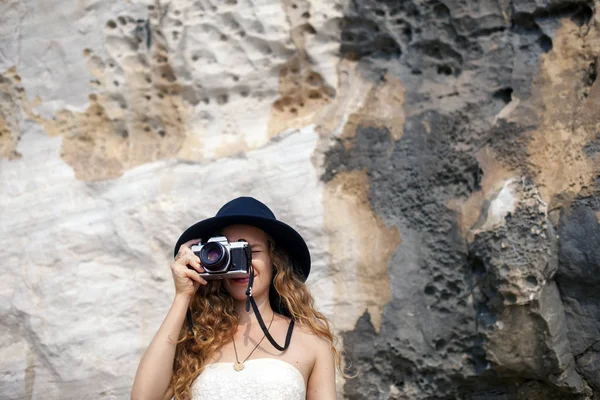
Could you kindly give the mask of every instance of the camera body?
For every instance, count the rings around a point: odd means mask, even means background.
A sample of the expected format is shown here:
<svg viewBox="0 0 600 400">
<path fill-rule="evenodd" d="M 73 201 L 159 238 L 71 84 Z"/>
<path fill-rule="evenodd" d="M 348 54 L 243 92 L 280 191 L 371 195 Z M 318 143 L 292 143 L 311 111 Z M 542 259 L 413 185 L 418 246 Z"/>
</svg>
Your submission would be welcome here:
<svg viewBox="0 0 600 400">
<path fill-rule="evenodd" d="M 200 259 L 200 263 L 206 272 L 198 274 L 205 279 L 219 279 L 244 278 L 249 276 L 249 270 L 251 266 L 252 254 L 250 246 L 245 240 L 230 243 L 225 236 L 216 236 L 211 238 L 203 244 L 193 245 L 191 249 Z"/>
</svg>

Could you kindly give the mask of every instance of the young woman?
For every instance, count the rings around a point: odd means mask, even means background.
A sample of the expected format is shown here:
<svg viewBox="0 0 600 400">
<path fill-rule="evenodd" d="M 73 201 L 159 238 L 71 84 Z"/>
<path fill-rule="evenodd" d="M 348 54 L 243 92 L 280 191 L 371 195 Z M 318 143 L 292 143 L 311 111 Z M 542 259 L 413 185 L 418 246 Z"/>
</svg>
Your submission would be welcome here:
<svg viewBox="0 0 600 400">
<path fill-rule="evenodd" d="M 140 361 L 132 390 L 132 399 L 178 399 L 195 400 L 246 399 L 325 400 L 336 399 L 335 366 L 341 371 L 341 357 L 327 319 L 314 308 L 312 298 L 304 282 L 310 271 L 310 255 L 305 242 L 295 230 L 277 219 L 266 205 L 252 198 L 242 197 L 233 200 L 222 207 L 215 217 L 198 222 L 183 233 L 175 247 L 176 258 L 171 267 L 176 290 L 175 299 L 163 323 Z M 225 236 L 230 243 L 245 240 L 251 247 L 253 276 L 251 296 L 255 304 L 247 310 L 249 278 L 205 280 L 198 274 L 205 272 L 191 246 L 218 235 Z M 184 327 L 187 312 L 189 321 Z"/>
</svg>

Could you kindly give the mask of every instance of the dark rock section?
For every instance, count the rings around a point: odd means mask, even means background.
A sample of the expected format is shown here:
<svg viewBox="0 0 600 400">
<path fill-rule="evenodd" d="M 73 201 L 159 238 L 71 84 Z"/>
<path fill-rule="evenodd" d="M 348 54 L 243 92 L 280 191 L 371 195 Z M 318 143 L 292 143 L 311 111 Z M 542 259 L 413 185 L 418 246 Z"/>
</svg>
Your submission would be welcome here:
<svg viewBox="0 0 600 400">
<path fill-rule="evenodd" d="M 590 386 L 597 390 L 595 342 L 586 339 L 580 347 L 572 345 L 583 317 L 598 320 L 598 309 L 575 292 L 582 276 L 575 274 L 569 287 L 569 273 L 559 273 L 559 291 L 554 280 L 559 265 L 557 238 L 545 205 L 537 192 L 528 157 L 529 134 L 540 126 L 540 99 L 533 94 L 541 56 L 553 50 L 556 32 L 565 18 L 574 21 L 584 32 L 594 15 L 593 4 L 585 1 L 477 1 L 451 2 L 435 0 L 389 1 L 353 1 L 342 24 L 342 54 L 359 61 L 364 76 L 383 86 L 387 73 L 399 78 L 405 86 L 404 123 L 402 138 L 393 140 L 387 128 L 359 124 L 353 137 L 338 138 L 326 154 L 323 181 L 330 181 L 337 173 L 353 170 L 366 170 L 370 180 L 370 200 L 373 210 L 401 232 L 403 242 L 389 264 L 393 298 L 384 310 L 380 332 L 375 331 L 367 314 L 360 319 L 354 331 L 343 333 L 347 355 L 358 375 L 346 382 L 345 393 L 349 399 L 583 399 L 592 396 Z M 517 208 L 505 216 L 500 227 L 484 228 L 490 210 L 483 208 L 472 242 L 465 237 L 450 203 L 456 199 L 464 200 L 481 190 L 483 171 L 475 156 L 484 146 L 494 150 L 498 160 L 522 178 L 512 184 Z M 560 217 L 560 263 L 566 260 L 562 246 L 563 230 L 568 228 L 567 217 Z M 593 263 L 584 264 L 572 254 L 569 259 L 575 271 L 585 271 Z M 587 86 L 594 85 L 596 67 L 590 67 Z M 503 113 L 515 101 L 521 102 L 508 117 Z M 578 301 L 570 307 L 569 298 Z"/>
<path fill-rule="evenodd" d="M 600 391 L 600 256 L 600 226 L 598 222 L 598 217 L 600 210 L 600 197 L 597 192 L 594 196 L 580 198 L 568 209 L 561 212 L 559 229 L 560 241 L 560 266 L 557 276 L 557 281 L 564 304 L 569 328 L 569 338 L 578 367 L 584 378 L 595 391 Z"/>
</svg>

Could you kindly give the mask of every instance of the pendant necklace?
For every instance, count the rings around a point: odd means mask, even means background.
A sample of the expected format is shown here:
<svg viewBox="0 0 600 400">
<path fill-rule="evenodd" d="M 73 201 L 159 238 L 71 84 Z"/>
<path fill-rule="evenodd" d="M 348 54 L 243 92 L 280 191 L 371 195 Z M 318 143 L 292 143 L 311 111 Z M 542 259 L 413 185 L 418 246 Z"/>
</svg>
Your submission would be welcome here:
<svg viewBox="0 0 600 400">
<path fill-rule="evenodd" d="M 235 343 L 235 339 L 234 337 L 233 343 L 236 360 L 234 364 L 234 370 L 239 372 L 240 371 L 244 369 L 244 364 L 253 353 L 258 347 L 264 339 L 266 335 L 266 332 L 261 339 L 246 358 L 240 363 L 238 357 L 237 351 Z M 272 318 L 267 328 L 267 332 L 269 330 L 273 321 L 275 312 L 273 312 Z"/>
</svg>

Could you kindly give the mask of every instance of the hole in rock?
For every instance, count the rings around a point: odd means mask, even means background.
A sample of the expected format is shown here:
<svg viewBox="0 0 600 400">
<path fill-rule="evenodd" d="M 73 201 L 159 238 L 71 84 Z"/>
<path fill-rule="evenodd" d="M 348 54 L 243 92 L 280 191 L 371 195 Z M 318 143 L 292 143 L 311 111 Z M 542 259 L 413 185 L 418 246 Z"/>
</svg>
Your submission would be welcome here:
<svg viewBox="0 0 600 400">
<path fill-rule="evenodd" d="M 505 300 L 510 304 L 515 304 L 517 300 L 516 294 L 509 292 L 505 294 Z"/>
<path fill-rule="evenodd" d="M 342 41 L 349 42 L 353 42 L 355 39 L 355 35 L 349 32 L 343 32 L 341 36 Z"/>
<path fill-rule="evenodd" d="M 446 286 L 447 286 L 448 289 L 457 294 L 460 294 L 461 290 L 459 286 L 454 282 L 448 282 Z"/>
<path fill-rule="evenodd" d="M 267 55 L 272 54 L 273 51 L 272 50 L 268 45 L 266 42 L 264 46 L 262 46 L 262 53 Z"/>
<path fill-rule="evenodd" d="M 584 83 L 588 86 L 592 86 L 595 81 L 597 78 L 597 57 L 589 66 L 586 74 L 584 78 Z"/>
<path fill-rule="evenodd" d="M 113 29 L 117 27 L 117 25 L 114 20 L 109 20 L 106 25 L 109 28 Z"/>
<path fill-rule="evenodd" d="M 121 16 L 120 15 L 117 19 L 120 24 L 122 25 L 126 25 L 127 23 L 127 21 L 125 17 Z"/>
<path fill-rule="evenodd" d="M 434 295 L 436 293 L 436 289 L 435 286 L 431 285 L 427 285 L 424 290 L 424 293 L 427 295 Z"/>
<path fill-rule="evenodd" d="M 548 36 L 546 35 L 542 35 L 539 39 L 539 44 L 541 48 L 544 53 L 547 53 L 551 51 L 553 47 L 552 39 Z"/>
<path fill-rule="evenodd" d="M 536 277 L 532 275 L 529 275 L 526 279 L 527 283 L 535 287 L 538 286 L 538 281 Z"/>
<path fill-rule="evenodd" d="M 316 34 L 316 30 L 311 24 L 307 23 L 303 25 L 302 28 L 305 33 L 312 35 Z"/>
<path fill-rule="evenodd" d="M 437 73 L 443 75 L 448 75 L 446 76 L 452 75 L 452 69 L 450 66 L 446 65 L 438 65 L 437 69 Z"/>
<path fill-rule="evenodd" d="M 450 12 L 447 6 L 443 4 L 439 3 L 433 9 L 433 11 L 436 17 L 440 19 L 446 19 L 450 16 Z"/>
<path fill-rule="evenodd" d="M 447 342 L 443 339 L 438 339 L 440 340 L 435 341 L 435 347 L 437 351 L 441 350 L 446 346 Z"/>
<path fill-rule="evenodd" d="M 469 254 L 468 256 L 468 260 L 471 267 L 472 273 L 476 279 L 477 278 L 482 277 L 486 272 L 485 264 L 484 264 L 482 259 L 479 257 L 472 255 L 474 254 Z"/>
<path fill-rule="evenodd" d="M 510 87 L 506 87 L 508 88 L 503 88 L 498 90 L 494 92 L 493 97 L 502 101 L 506 104 L 510 103 L 512 101 L 512 97 L 513 89 Z"/>
<path fill-rule="evenodd" d="M 307 78 L 307 82 L 311 85 L 313 86 L 317 86 L 320 82 L 320 78 L 318 74 L 314 72 L 311 72 Z"/>
<path fill-rule="evenodd" d="M 226 94 L 224 94 L 217 97 L 217 102 L 219 105 L 223 105 L 227 103 L 228 101 L 228 95 Z"/>
<path fill-rule="evenodd" d="M 571 18 L 572 21 L 576 23 L 580 27 L 588 25 L 592 17 L 593 13 L 592 9 L 586 4 L 581 4 Z"/>
<path fill-rule="evenodd" d="M 520 12 L 513 15 L 512 20 L 512 25 L 513 29 L 518 33 L 539 32 L 540 30 L 539 26 L 536 22 L 533 14 Z"/>
</svg>

